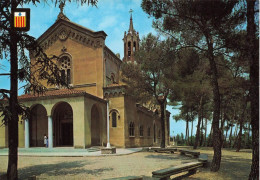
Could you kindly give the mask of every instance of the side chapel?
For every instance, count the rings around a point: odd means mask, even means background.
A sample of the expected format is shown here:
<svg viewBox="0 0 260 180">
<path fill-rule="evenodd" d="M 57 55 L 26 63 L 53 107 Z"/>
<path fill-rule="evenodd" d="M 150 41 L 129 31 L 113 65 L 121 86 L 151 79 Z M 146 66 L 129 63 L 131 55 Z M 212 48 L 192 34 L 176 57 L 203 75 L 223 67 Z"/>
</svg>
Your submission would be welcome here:
<svg viewBox="0 0 260 180">
<path fill-rule="evenodd" d="M 109 126 L 109 133 L 110 145 L 118 147 L 128 147 L 159 146 L 161 138 L 161 125 L 158 110 L 146 107 L 136 102 L 131 95 L 124 92 L 126 85 L 120 81 L 120 67 L 122 62 L 120 58 L 116 55 L 106 46 L 105 42 L 107 34 L 103 31 L 94 31 L 70 21 L 63 13 L 63 6 L 55 23 L 44 32 L 37 40 L 46 53 L 50 55 L 58 55 L 60 60 L 56 63 L 60 69 L 62 75 L 70 85 L 71 89 L 62 88 L 55 86 L 48 86 L 45 81 L 41 81 L 49 90 L 42 95 L 26 94 L 19 96 L 19 101 L 31 109 L 31 117 L 26 120 L 19 119 L 18 125 L 19 135 L 19 147 L 23 147 L 27 148 L 44 146 L 44 133 L 49 137 L 49 148 L 66 146 L 70 146 L 76 148 L 85 148 L 93 146 L 106 146 L 107 140 L 107 126 Z M 124 33 L 124 54 L 123 61 L 134 63 L 134 54 L 139 48 L 139 33 L 134 29 L 132 15 L 131 13 L 129 31 Z M 8 147 L 8 128 L 0 125 L 0 147 Z M 166 145 L 169 145 L 169 119 L 170 113 L 167 111 L 165 127 L 166 131 Z M 109 124 L 107 124 L 107 110 L 109 114 Z M 31 57 L 31 63 L 35 61 L 35 57 Z M 106 106 L 108 101 L 109 107 Z"/>
</svg>

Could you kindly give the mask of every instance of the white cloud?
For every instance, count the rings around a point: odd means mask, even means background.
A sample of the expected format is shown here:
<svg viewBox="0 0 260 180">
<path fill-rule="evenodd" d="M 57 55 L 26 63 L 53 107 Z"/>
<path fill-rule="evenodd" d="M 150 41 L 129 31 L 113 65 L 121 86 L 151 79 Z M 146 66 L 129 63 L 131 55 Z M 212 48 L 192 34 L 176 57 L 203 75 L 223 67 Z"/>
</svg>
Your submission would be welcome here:
<svg viewBox="0 0 260 180">
<path fill-rule="evenodd" d="M 117 24 L 117 20 L 116 16 L 107 16 L 103 18 L 102 18 L 99 25 L 98 24 L 98 29 L 101 30 L 105 29 L 106 28 L 115 26 Z"/>
</svg>

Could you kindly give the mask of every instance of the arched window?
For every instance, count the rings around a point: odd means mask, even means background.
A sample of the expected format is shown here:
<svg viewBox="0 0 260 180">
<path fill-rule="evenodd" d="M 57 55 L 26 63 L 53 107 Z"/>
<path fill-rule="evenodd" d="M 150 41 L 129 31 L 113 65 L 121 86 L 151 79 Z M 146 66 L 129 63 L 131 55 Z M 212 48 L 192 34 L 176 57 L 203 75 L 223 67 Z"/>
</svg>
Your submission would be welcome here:
<svg viewBox="0 0 260 180">
<path fill-rule="evenodd" d="M 143 125 L 141 125 L 139 129 L 139 133 L 142 138 L 143 136 Z"/>
<path fill-rule="evenodd" d="M 129 129 L 129 136 L 134 136 L 134 122 L 130 122 Z"/>
<path fill-rule="evenodd" d="M 129 40 L 128 45 L 128 57 L 132 56 L 131 55 L 131 42 Z"/>
<path fill-rule="evenodd" d="M 150 127 L 148 127 L 147 132 L 148 137 L 150 137 L 151 133 L 150 135 Z"/>
<path fill-rule="evenodd" d="M 133 49 L 134 53 L 136 50 L 136 42 L 134 42 Z"/>
<path fill-rule="evenodd" d="M 113 73 L 111 73 L 111 82 L 112 84 L 116 83 L 115 78 L 115 74 Z"/>
<path fill-rule="evenodd" d="M 67 56 L 62 56 L 59 61 L 59 68 L 60 66 L 61 76 L 62 80 L 68 84 L 71 84 L 71 59 Z"/>
<path fill-rule="evenodd" d="M 117 127 L 117 116 L 116 118 L 117 114 L 116 112 L 112 112 L 112 127 Z"/>
</svg>

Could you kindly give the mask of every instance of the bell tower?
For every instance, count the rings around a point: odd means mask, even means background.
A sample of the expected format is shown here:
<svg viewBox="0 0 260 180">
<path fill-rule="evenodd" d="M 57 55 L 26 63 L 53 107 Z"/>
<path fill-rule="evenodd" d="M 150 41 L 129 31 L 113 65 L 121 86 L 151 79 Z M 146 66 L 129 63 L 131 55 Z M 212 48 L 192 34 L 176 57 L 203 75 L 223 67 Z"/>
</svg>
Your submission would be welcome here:
<svg viewBox="0 0 260 180">
<path fill-rule="evenodd" d="M 133 23 L 132 14 L 133 10 L 131 8 L 130 10 L 130 23 L 128 32 L 126 34 L 126 30 L 124 33 L 124 39 L 123 37 L 124 45 L 124 56 L 123 61 L 132 62 L 134 62 L 134 53 L 139 50 L 139 41 L 140 41 L 139 37 L 139 33 L 135 31 L 134 26 L 133 28 Z"/>
</svg>

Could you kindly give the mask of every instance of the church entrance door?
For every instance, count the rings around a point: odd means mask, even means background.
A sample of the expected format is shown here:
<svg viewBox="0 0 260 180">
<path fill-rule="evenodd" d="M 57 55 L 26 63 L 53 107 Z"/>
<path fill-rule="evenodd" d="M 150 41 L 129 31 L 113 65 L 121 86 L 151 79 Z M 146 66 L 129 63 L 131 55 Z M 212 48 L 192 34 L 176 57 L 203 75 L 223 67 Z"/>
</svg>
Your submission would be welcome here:
<svg viewBox="0 0 260 180">
<path fill-rule="evenodd" d="M 61 126 L 62 141 L 61 144 L 65 146 L 72 146 L 73 144 L 73 123 L 62 123 Z"/>
</svg>

